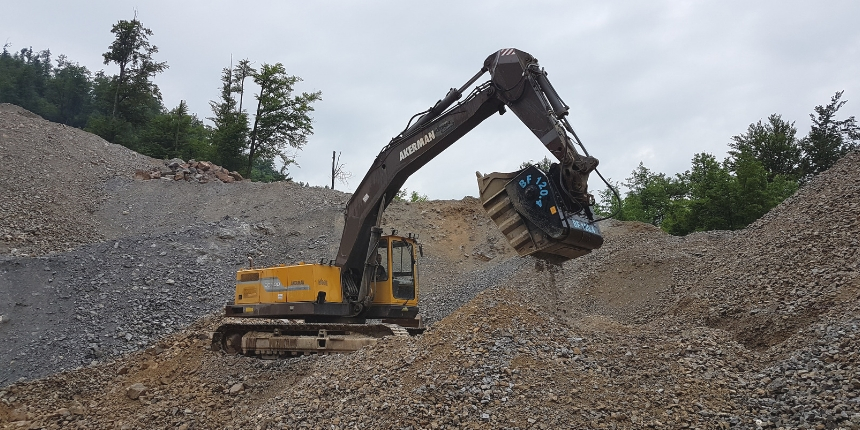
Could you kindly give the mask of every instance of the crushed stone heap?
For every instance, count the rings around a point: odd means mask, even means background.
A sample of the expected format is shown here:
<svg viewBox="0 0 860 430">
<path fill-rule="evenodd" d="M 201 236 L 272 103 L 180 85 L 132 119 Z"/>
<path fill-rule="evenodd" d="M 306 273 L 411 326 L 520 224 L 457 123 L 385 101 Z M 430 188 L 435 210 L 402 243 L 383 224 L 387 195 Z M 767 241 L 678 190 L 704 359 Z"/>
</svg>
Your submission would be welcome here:
<svg viewBox="0 0 860 430">
<path fill-rule="evenodd" d="M 333 252 L 346 195 L 330 190 L 247 183 L 202 186 L 175 181 L 105 180 L 115 199 L 131 202 L 150 192 L 174 206 L 192 200 L 222 220 L 168 217 L 156 236 L 127 224 L 128 237 L 48 258 L 10 257 L 0 265 L 0 282 L 11 278 L 35 292 L 44 286 L 121 307 L 126 293 L 120 284 L 136 287 L 133 306 L 113 315 L 128 335 L 133 318 L 142 330 L 157 331 L 161 323 L 174 327 L 172 334 L 133 338 L 141 349 L 86 362 L 82 367 L 32 380 L 5 380 L 0 387 L 0 422 L 13 428 L 442 429 L 669 428 L 860 428 L 860 271 L 858 251 L 860 195 L 860 154 L 853 152 L 744 231 L 669 236 L 650 225 L 611 221 L 602 224 L 606 245 L 590 255 L 557 266 L 516 256 L 474 200 L 393 205 L 384 215 L 385 228 L 411 229 L 424 237 L 425 251 L 421 274 L 421 305 L 434 314 L 428 332 L 417 338 L 390 338 L 348 355 L 312 356 L 272 362 L 210 351 L 208 335 L 219 323 L 214 299 L 201 306 L 198 294 L 230 300 L 230 279 L 210 289 L 251 254 L 261 262 L 287 256 L 303 260 Z M 102 310 L 76 300 L 64 337 L 113 346 L 124 339 L 105 340 L 95 328 Z M 42 329 L 14 332 L 41 345 L 59 344 L 71 352 L 76 347 Z M 53 316 L 63 313 L 68 299 L 50 300 Z M 77 290 L 66 291 L 47 279 L 62 279 Z M 43 132 L 35 128 L 17 135 L 20 141 Z M 0 325 L 0 335 L 14 327 L 15 318 Z M 133 209 L 129 215 L 137 223 L 150 222 Z M 20 296 L 23 305 L 37 296 Z"/>
<path fill-rule="evenodd" d="M 0 174 L 0 220 L 0 255 L 36 255 L 69 250 L 83 244 L 103 239 L 99 223 L 92 215 L 107 195 L 104 190 L 104 181 L 117 176 L 129 177 L 136 169 L 147 169 L 157 165 L 158 161 L 106 141 L 99 137 L 75 128 L 43 120 L 38 116 L 14 105 L 0 104 Z"/>
</svg>

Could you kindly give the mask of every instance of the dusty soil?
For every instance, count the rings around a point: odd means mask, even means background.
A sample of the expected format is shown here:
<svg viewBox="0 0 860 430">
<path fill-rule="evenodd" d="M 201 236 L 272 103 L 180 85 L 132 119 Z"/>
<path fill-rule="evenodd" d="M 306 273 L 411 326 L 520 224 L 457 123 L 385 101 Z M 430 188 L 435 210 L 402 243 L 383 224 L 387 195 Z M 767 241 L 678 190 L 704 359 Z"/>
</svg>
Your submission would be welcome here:
<svg viewBox="0 0 860 430">
<path fill-rule="evenodd" d="M 320 429 L 435 428 L 860 428 L 860 300 L 858 245 L 860 198 L 860 154 L 854 152 L 746 230 L 672 237 L 649 225 L 608 221 L 601 225 L 607 242 L 599 251 L 559 266 L 516 256 L 474 199 L 391 205 L 384 217 L 385 228 L 420 234 L 426 255 L 421 262 L 421 307 L 431 327 L 415 339 L 389 338 L 353 354 L 266 361 L 209 351 L 207 335 L 219 322 L 217 311 L 232 296 L 231 274 L 252 255 L 260 265 L 329 258 L 336 250 L 347 193 L 292 184 L 207 184 L 132 180 L 135 169 L 155 162 L 83 132 L 53 124 L 9 106 L 0 106 L 0 216 L 0 275 L 1 313 L 0 425 L 9 428 L 303 428 Z"/>
</svg>

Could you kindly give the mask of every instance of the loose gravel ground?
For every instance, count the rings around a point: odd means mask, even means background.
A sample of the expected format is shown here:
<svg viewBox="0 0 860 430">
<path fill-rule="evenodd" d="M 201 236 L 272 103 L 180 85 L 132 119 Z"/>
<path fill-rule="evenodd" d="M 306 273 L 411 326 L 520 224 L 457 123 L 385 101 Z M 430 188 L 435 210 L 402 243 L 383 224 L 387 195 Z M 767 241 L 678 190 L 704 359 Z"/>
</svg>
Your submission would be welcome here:
<svg viewBox="0 0 860 430">
<path fill-rule="evenodd" d="M 590 255 L 557 266 L 516 256 L 474 199 L 391 205 L 384 218 L 385 227 L 419 234 L 423 245 L 420 300 L 429 331 L 415 339 L 390 338 L 351 354 L 266 361 L 208 351 L 208 334 L 218 323 L 217 311 L 232 295 L 232 273 L 252 256 L 259 265 L 328 259 L 336 251 L 347 193 L 293 184 L 208 183 L 132 180 L 135 168 L 159 163 L 77 130 L 52 124 L 9 105 L 0 106 L 0 183 L 3 223 L 0 227 L 0 290 L 0 335 L 5 340 L 0 359 L 0 425 L 6 428 L 274 428 L 343 429 L 539 428 L 860 428 L 858 233 L 860 229 L 860 154 L 853 153 L 745 230 L 673 237 L 642 223 L 603 222 L 606 245 Z"/>
</svg>

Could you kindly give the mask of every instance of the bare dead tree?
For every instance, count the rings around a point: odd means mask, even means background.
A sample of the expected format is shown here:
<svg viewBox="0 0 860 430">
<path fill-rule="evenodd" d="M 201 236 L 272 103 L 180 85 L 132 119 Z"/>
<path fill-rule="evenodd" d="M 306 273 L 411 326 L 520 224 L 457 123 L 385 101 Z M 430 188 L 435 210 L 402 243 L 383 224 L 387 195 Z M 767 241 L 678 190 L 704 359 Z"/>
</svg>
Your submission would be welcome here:
<svg viewBox="0 0 860 430">
<path fill-rule="evenodd" d="M 331 181 L 331 188 L 334 189 L 335 187 L 335 181 L 336 179 L 344 185 L 348 185 L 348 180 L 352 177 L 352 173 L 345 170 L 345 163 L 340 163 L 339 161 L 341 153 L 333 150 L 332 160 Z"/>
</svg>

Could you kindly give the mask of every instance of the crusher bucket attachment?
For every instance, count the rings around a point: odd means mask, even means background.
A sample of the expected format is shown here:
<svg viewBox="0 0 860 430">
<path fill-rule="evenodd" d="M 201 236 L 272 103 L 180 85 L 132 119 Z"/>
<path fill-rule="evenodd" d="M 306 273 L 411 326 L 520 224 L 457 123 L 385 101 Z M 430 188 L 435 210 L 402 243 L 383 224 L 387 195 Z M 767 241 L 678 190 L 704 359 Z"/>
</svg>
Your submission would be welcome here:
<svg viewBox="0 0 860 430">
<path fill-rule="evenodd" d="M 563 204 L 563 199 L 556 189 L 558 185 L 534 165 L 520 171 L 511 173 L 500 173 L 496 172 L 485 175 L 477 174 L 482 206 L 504 235 L 512 247 L 521 255 L 532 255 L 538 258 L 559 262 L 579 257 L 602 245 L 603 239 L 596 224 L 579 215 L 568 210 Z"/>
</svg>

